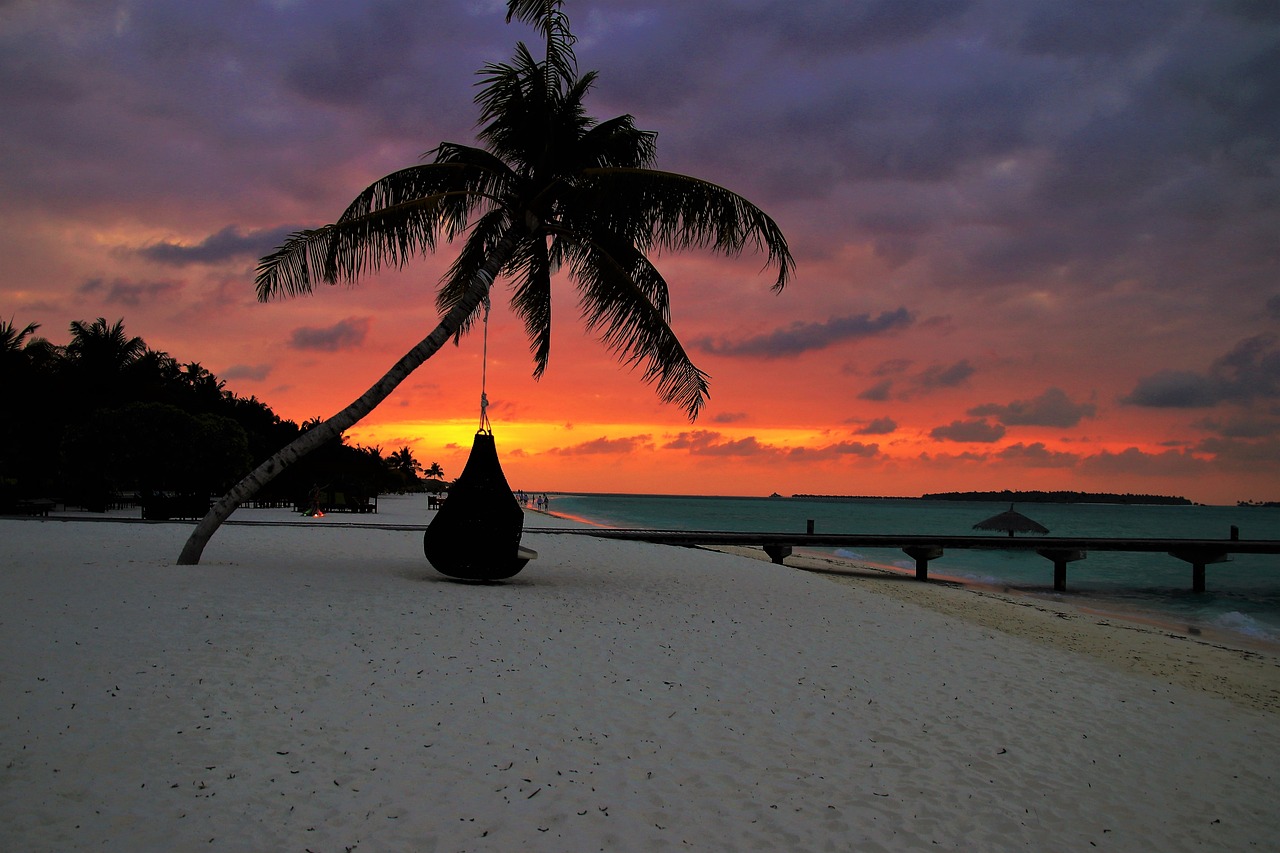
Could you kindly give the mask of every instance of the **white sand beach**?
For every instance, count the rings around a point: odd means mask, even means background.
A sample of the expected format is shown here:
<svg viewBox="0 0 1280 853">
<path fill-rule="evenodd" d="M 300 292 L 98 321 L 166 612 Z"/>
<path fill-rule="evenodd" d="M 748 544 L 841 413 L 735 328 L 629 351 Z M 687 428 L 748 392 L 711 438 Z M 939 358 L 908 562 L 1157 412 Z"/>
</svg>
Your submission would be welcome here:
<svg viewBox="0 0 1280 853">
<path fill-rule="evenodd" d="M 215 536 L 200 567 L 174 566 L 188 525 L 0 519 L 0 849 L 17 851 L 116 850 L 504 851 L 509 850 L 1265 850 L 1280 844 L 1276 789 L 1280 767 L 1280 660 L 1268 652 L 1243 650 L 929 584 L 823 576 L 741 555 L 551 534 L 525 535 L 540 557 L 513 580 L 493 586 L 453 582 L 434 572 L 422 556 L 420 532 L 349 526 L 427 521 L 418 499 L 384 498 L 379 516 L 328 517 L 297 526 L 228 525 Z M 241 510 L 233 519 L 298 519 L 283 511 Z M 565 524 L 538 514 L 527 526 Z"/>
</svg>

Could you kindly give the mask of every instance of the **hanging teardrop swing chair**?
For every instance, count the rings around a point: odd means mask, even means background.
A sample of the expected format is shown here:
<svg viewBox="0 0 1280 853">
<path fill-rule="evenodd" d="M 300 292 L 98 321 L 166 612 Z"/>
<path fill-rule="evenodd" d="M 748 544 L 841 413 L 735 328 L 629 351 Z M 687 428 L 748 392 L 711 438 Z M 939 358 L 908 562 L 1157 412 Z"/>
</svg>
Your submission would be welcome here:
<svg viewBox="0 0 1280 853">
<path fill-rule="evenodd" d="M 467 462 L 424 534 L 424 552 L 431 565 L 440 573 L 453 578 L 478 581 L 497 581 L 515 576 L 537 553 L 520 545 L 523 528 L 523 511 L 511 490 L 500 465 L 492 430 L 487 414 L 488 402 L 485 387 L 487 368 L 487 341 L 489 302 L 487 295 L 484 301 L 484 340 L 479 427 Z"/>
</svg>

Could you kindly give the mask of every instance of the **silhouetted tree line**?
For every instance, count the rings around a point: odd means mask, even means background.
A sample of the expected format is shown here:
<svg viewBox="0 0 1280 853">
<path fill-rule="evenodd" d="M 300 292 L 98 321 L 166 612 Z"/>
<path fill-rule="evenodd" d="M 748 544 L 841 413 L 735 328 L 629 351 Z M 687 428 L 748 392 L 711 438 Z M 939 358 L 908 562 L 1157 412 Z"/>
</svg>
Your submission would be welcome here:
<svg viewBox="0 0 1280 853">
<path fill-rule="evenodd" d="M 921 500 L 981 501 L 1039 503 L 1097 503 L 1143 505 L 1192 505 L 1192 501 L 1184 497 L 1145 494 L 1071 491 L 1041 491 L 1037 490 L 1025 491 L 1003 490 L 999 491 L 973 491 L 922 494 Z"/>
<path fill-rule="evenodd" d="M 225 492 L 255 466 L 319 421 L 301 424 L 279 417 L 265 402 L 226 391 L 224 382 L 197 362 L 182 363 L 125 332 L 123 318 L 112 324 L 100 317 L 92 323 L 72 322 L 70 343 L 62 347 L 36 335 L 38 324 L 21 327 L 0 319 L 0 384 L 6 404 L 0 420 L 0 510 L 25 498 L 47 497 L 99 511 L 127 495 L 145 500 L 181 494 L 207 507 L 208 496 Z M 406 448 L 387 461 L 378 447 L 349 446 L 340 435 L 282 473 L 259 496 L 260 501 L 301 505 L 318 486 L 331 498 L 336 492 L 354 500 L 417 487 L 420 466 Z"/>
</svg>

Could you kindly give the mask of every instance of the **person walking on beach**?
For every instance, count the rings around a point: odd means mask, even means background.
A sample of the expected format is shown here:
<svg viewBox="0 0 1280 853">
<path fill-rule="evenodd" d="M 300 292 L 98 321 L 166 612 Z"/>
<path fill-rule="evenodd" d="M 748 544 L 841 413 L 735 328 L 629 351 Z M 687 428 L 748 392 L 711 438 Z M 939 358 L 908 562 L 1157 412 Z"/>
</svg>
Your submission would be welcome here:
<svg viewBox="0 0 1280 853">
<path fill-rule="evenodd" d="M 327 487 L 321 487 L 314 484 L 309 493 L 309 504 L 308 508 L 303 514 L 308 517 L 323 517 L 323 513 L 321 509 L 321 496 Z"/>
</svg>

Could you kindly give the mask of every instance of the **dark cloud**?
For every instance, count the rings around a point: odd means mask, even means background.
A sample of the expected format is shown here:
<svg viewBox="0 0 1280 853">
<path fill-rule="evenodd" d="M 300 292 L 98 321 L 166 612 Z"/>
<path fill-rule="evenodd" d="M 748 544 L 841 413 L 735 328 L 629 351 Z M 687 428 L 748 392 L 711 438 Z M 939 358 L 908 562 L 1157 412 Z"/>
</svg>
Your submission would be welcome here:
<svg viewBox="0 0 1280 853">
<path fill-rule="evenodd" d="M 1165 370 L 1140 379 L 1134 390 L 1120 402 L 1139 406 L 1161 408 L 1200 408 L 1213 406 L 1222 400 L 1220 389 L 1214 381 L 1205 376 L 1185 371 Z"/>
<path fill-rule="evenodd" d="M 627 454 L 652 447 L 652 436 L 645 434 L 614 439 L 602 437 L 567 447 L 549 449 L 547 453 L 556 455 L 571 456 L 585 456 Z"/>
<path fill-rule="evenodd" d="M 785 448 L 761 442 L 752 435 L 739 439 L 729 439 L 719 432 L 704 430 L 695 430 L 680 433 L 661 447 L 666 450 L 683 450 L 695 455 L 718 457 L 740 458 L 785 456 L 789 462 L 810 462 L 827 461 L 850 457 L 870 458 L 879 455 L 879 445 L 854 441 L 843 441 L 816 447 L 799 447 Z"/>
<path fill-rule="evenodd" d="M 740 439 L 727 439 L 719 432 L 701 430 L 680 433 L 673 439 L 662 445 L 662 449 L 675 450 L 685 450 L 692 454 L 725 457 L 744 457 L 775 454 L 779 452 L 777 448 L 760 443 L 755 437 L 751 436 Z"/>
<path fill-rule="evenodd" d="M 909 327 L 915 321 L 910 312 L 905 307 L 889 312 L 884 312 L 875 317 L 865 314 L 834 318 L 823 323 L 798 322 L 764 335 L 739 341 L 715 340 L 705 338 L 692 342 L 696 347 L 710 353 L 721 355 L 773 358 L 792 356 Z"/>
<path fill-rule="evenodd" d="M 110 281 L 97 278 L 85 281 L 78 289 L 78 293 L 86 295 L 101 295 L 109 304 L 118 304 L 132 307 L 170 299 L 177 296 L 183 289 L 182 283 L 167 281 L 140 282 L 117 279 Z"/>
<path fill-rule="evenodd" d="M 1081 457 L 1077 454 L 1066 452 L 1049 450 L 1041 441 L 1030 444 L 1017 443 L 1001 449 L 995 456 L 1002 461 L 1014 463 L 1020 466 L 1039 468 L 1069 468 L 1079 464 Z"/>
<path fill-rule="evenodd" d="M 884 402 L 890 399 L 893 384 L 891 380 L 884 380 L 869 387 L 858 394 L 856 399 L 865 400 L 871 402 Z"/>
<path fill-rule="evenodd" d="M 237 364 L 229 367 L 220 374 L 222 378 L 229 380 L 240 379 L 249 379 L 259 381 L 264 380 L 272 373 L 273 366 L 269 364 L 259 364 L 253 365 Z"/>
<path fill-rule="evenodd" d="M 370 317 L 351 317 L 340 321 L 329 327 L 301 327 L 294 330 L 288 345 L 295 349 L 331 352 L 358 348 L 364 341 L 372 322 Z"/>
<path fill-rule="evenodd" d="M 952 388 L 964 385 L 976 370 L 967 359 L 963 359 L 949 366 L 933 365 L 920 372 L 915 378 L 915 383 L 918 388 L 925 390 L 931 390 L 943 388 Z"/>
<path fill-rule="evenodd" d="M 1129 448 L 1118 453 L 1105 451 L 1089 456 L 1082 460 L 1080 468 L 1083 473 L 1092 475 L 1115 476 L 1149 476 L 1179 478 L 1202 476 L 1210 470 L 1210 463 L 1184 450 L 1170 450 L 1155 454 L 1146 452 L 1136 448 Z"/>
<path fill-rule="evenodd" d="M 992 403 L 981 405 L 968 410 L 968 414 L 980 417 L 993 417 L 1005 426 L 1044 426 L 1065 428 L 1076 426 L 1082 419 L 1092 417 L 1096 414 L 1096 406 L 1090 403 L 1074 402 L 1060 388 L 1050 388 L 1032 400 L 1017 400 L 1005 405 Z"/>
<path fill-rule="evenodd" d="M 169 242 L 159 242 L 137 250 L 138 254 L 150 260 L 169 265 L 182 266 L 199 263 L 212 264 L 241 257 L 256 258 L 263 256 L 282 244 L 289 234 L 300 229 L 295 227 L 264 229 L 242 233 L 238 226 L 228 226 L 195 244 L 187 245 Z"/>
<path fill-rule="evenodd" d="M 1262 438 L 1280 435 L 1280 412 L 1269 414 L 1255 414 L 1251 413 L 1226 419 L 1206 418 L 1196 423 L 1196 427 L 1226 438 L 1249 439 Z"/>
<path fill-rule="evenodd" d="M 900 375 L 912 365 L 909 360 L 898 360 L 882 363 L 873 371 L 873 375 L 898 375 L 898 379 L 885 379 L 865 389 L 857 395 L 858 399 L 874 402 L 883 402 L 892 398 L 895 387 L 901 388 L 897 395 L 901 399 L 906 399 L 940 390 L 964 386 L 976 370 L 966 358 L 949 365 L 939 364 L 931 365 L 913 375 L 904 378 Z"/>
<path fill-rule="evenodd" d="M 1229 470 L 1242 471 L 1255 471 L 1271 469 L 1280 464 L 1280 439 L 1273 434 L 1254 441 L 1232 438 L 1215 438 L 1207 439 L 1196 446 L 1196 451 L 1203 453 L 1213 453 L 1216 463 Z"/>
<path fill-rule="evenodd" d="M 855 441 L 846 441 L 815 448 L 800 447 L 791 449 L 787 455 L 789 460 L 799 462 L 832 460 L 845 457 L 872 458 L 879 455 L 880 451 L 879 445 L 874 443 L 869 444 Z"/>
<path fill-rule="evenodd" d="M 883 435 L 890 434 L 897 430 L 898 426 L 897 422 L 888 417 L 881 417 L 873 420 L 862 425 L 853 431 L 859 435 Z"/>
<path fill-rule="evenodd" d="M 1273 399 L 1280 397 L 1280 338 L 1271 334 L 1263 334 L 1243 340 L 1230 352 L 1213 364 L 1211 372 L 1226 381 L 1231 399 L 1248 401 L 1256 398 Z"/>
<path fill-rule="evenodd" d="M 1280 340 L 1275 335 L 1264 334 L 1245 339 L 1225 355 L 1215 361 L 1206 373 L 1166 370 L 1140 379 L 1134 390 L 1121 401 L 1132 405 L 1161 408 L 1206 408 L 1225 402 L 1245 404 L 1257 400 L 1280 400 Z"/>
<path fill-rule="evenodd" d="M 931 430 L 930 435 L 934 439 L 957 442 L 982 443 L 993 443 L 1003 437 L 1006 431 L 1004 426 L 997 424 L 993 424 L 985 420 L 971 420 L 963 421 L 957 420 L 948 425 L 937 427 Z"/>
</svg>

